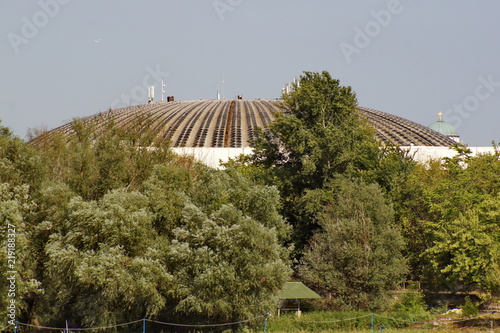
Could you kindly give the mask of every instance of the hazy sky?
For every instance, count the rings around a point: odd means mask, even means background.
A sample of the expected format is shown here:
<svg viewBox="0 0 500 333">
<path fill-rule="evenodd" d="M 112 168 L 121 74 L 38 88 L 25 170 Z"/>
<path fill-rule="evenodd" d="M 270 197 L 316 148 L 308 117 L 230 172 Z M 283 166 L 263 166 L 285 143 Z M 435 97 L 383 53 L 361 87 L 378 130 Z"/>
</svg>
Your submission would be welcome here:
<svg viewBox="0 0 500 333">
<path fill-rule="evenodd" d="M 500 0 L 391 0 L 387 1 L 369 0 L 142 0 L 0 0 L 0 120 L 23 139 L 28 128 L 59 126 L 76 117 L 91 115 L 111 108 L 147 102 L 147 85 L 155 85 L 155 100 L 161 99 L 161 79 L 166 83 L 166 95 L 174 95 L 176 100 L 214 99 L 218 90 L 228 99 L 242 93 L 244 98 L 278 98 L 285 83 L 305 71 L 328 71 L 344 85 L 351 85 L 357 94 L 359 105 L 391 113 L 427 125 L 437 120 L 437 111 L 445 112 L 444 120 L 454 125 L 465 142 L 471 146 L 489 146 L 492 140 L 500 141 L 500 44 L 498 38 L 500 30 Z"/>
</svg>

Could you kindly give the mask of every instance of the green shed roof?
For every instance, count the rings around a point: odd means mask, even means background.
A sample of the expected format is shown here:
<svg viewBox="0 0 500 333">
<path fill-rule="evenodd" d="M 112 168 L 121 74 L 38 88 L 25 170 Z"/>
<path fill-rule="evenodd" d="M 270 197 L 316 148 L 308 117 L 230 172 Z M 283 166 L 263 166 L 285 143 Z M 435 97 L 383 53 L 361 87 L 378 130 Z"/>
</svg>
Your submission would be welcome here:
<svg viewBox="0 0 500 333">
<path fill-rule="evenodd" d="M 301 282 L 287 282 L 283 290 L 279 296 L 280 299 L 315 299 L 322 297 L 306 286 Z"/>
</svg>

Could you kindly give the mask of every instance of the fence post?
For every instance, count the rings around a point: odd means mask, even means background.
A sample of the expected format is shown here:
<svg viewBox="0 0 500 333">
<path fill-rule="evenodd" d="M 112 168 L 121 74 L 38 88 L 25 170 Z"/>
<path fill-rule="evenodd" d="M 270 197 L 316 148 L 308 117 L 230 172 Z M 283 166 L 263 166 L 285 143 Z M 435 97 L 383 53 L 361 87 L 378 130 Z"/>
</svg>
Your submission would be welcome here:
<svg viewBox="0 0 500 333">
<path fill-rule="evenodd" d="M 146 333 L 146 320 L 147 319 L 143 318 L 143 333 Z"/>
<path fill-rule="evenodd" d="M 267 331 L 267 324 L 268 318 L 270 314 L 269 312 L 266 312 L 264 322 L 264 333 L 268 332 Z"/>
<path fill-rule="evenodd" d="M 376 332 L 374 330 L 375 323 L 374 318 L 374 313 L 372 313 L 371 316 L 371 331 L 372 333 Z"/>
</svg>

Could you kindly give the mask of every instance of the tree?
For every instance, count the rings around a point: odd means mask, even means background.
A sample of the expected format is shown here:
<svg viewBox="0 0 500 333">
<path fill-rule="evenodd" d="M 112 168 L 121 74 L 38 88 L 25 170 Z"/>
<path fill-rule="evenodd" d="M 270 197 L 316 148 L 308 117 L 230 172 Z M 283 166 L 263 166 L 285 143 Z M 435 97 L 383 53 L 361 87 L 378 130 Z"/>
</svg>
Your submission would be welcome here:
<svg viewBox="0 0 500 333">
<path fill-rule="evenodd" d="M 152 227 L 153 214 L 148 209 L 149 199 L 143 194 L 121 190 L 116 190 L 107 194 L 98 202 L 87 202 L 78 197 L 72 199 L 69 206 L 70 212 L 66 221 L 67 228 L 51 235 L 45 249 L 48 259 L 43 278 L 45 296 L 39 305 L 39 310 L 42 318 L 60 324 L 69 318 L 72 325 L 83 325 L 88 327 L 111 325 L 144 317 L 155 317 L 165 306 L 167 292 L 171 286 L 172 277 L 162 264 L 161 250 L 160 245 L 163 241 Z"/>
<path fill-rule="evenodd" d="M 5 297 L 0 298 L 0 326 L 5 327 L 8 319 L 6 311 L 10 301 L 15 300 L 16 319 L 20 319 L 32 312 L 32 299 L 43 292 L 37 273 L 37 262 L 33 259 L 36 255 L 32 237 L 34 215 L 37 209 L 36 197 L 38 191 L 42 186 L 48 171 L 43 158 L 29 145 L 22 140 L 14 136 L 10 130 L 0 125 L 0 248 L 0 279 L 5 282 L 0 285 L 0 294 Z M 11 279 L 11 284 L 7 278 Z"/>
<path fill-rule="evenodd" d="M 156 217 L 155 224 L 171 241 L 166 253 L 165 264 L 179 287 L 172 292 L 174 300 L 169 313 L 176 313 L 177 318 L 190 318 L 191 322 L 205 323 L 214 321 L 231 322 L 249 318 L 272 310 L 278 293 L 291 274 L 288 264 L 289 251 L 282 246 L 289 233 L 289 228 L 278 212 L 280 198 L 276 188 L 256 184 L 234 172 L 222 172 L 202 168 L 189 172 L 174 166 L 158 166 L 144 188 L 150 197 Z"/>
<path fill-rule="evenodd" d="M 110 124 L 100 127 L 76 121 L 74 137 L 50 132 L 28 144 L 12 136 L 8 129 L 0 128 L 0 229 L 5 236 L 10 223 L 16 226 L 17 281 L 16 298 L 16 319 L 25 322 L 55 326 L 64 325 L 66 319 L 72 327 L 111 325 L 144 317 L 194 324 L 221 321 L 235 321 L 258 316 L 272 309 L 276 296 L 291 273 L 288 264 L 289 250 L 282 246 L 289 234 L 289 228 L 279 213 L 280 199 L 277 189 L 270 186 L 258 185 L 236 173 L 213 170 L 194 162 L 192 158 L 176 157 L 163 142 L 153 142 L 146 126 L 137 134 L 127 132 Z M 8 252 L 0 251 L 0 277 L 6 281 Z M 2 298 L 0 312 L 5 320 L 8 298 Z M 1 284 L 0 292 L 4 295 L 9 293 L 7 284 Z M 0 242 L 3 248 L 7 248 L 8 239 L 2 235 Z"/>
<path fill-rule="evenodd" d="M 323 203 L 325 208 L 319 213 L 319 222 L 322 228 L 315 233 L 301 260 L 298 272 L 304 281 L 326 295 L 332 295 L 334 307 L 353 309 L 362 308 L 375 309 L 383 307 L 388 297 L 388 292 L 394 289 L 403 279 L 407 271 L 406 261 L 401 252 L 404 246 L 404 240 L 394 221 L 394 213 L 391 206 L 386 201 L 379 186 L 375 184 L 367 185 L 360 181 L 343 179 L 337 183 L 338 189 L 330 195 L 331 199 Z"/>
<path fill-rule="evenodd" d="M 400 189 L 400 215 L 403 222 L 403 232 L 408 238 L 412 237 L 409 249 L 413 276 L 433 283 L 433 288 L 446 288 L 452 290 L 480 290 L 487 296 L 496 293 L 500 284 L 498 277 L 498 264 L 500 256 L 497 245 L 500 238 L 498 203 L 500 192 L 500 183 L 498 177 L 500 170 L 499 151 L 492 155 L 472 156 L 470 151 L 466 147 L 456 146 L 457 153 L 455 157 L 432 162 L 427 165 L 416 168 L 406 187 Z"/>
<path fill-rule="evenodd" d="M 32 244 L 30 218 L 37 205 L 29 194 L 29 186 L 26 184 L 13 186 L 8 183 L 0 183 L 0 236 L 0 244 L 2 251 L 0 251 L 0 277 L 4 282 L 0 287 L 0 294 L 4 297 L 0 298 L 0 313 L 2 317 L 0 324 L 4 327 L 13 324 L 15 320 L 21 319 L 26 314 L 32 312 L 32 298 L 43 293 L 37 273 L 36 261 L 32 260 L 35 254 Z M 7 307 L 11 305 L 11 301 L 15 302 L 14 317 L 7 317 Z"/>
<path fill-rule="evenodd" d="M 132 131 L 122 128 L 103 117 L 103 125 L 76 119 L 71 125 L 72 132 L 66 134 L 55 131 L 46 133 L 31 141 L 52 167 L 50 177 L 51 181 L 66 183 L 76 193 L 86 199 L 95 200 L 100 198 L 110 190 L 126 187 L 130 190 L 138 190 L 142 184 L 150 175 L 154 165 L 172 160 L 173 156 L 167 142 L 153 139 L 153 131 L 149 129 L 141 131 Z M 141 128 L 139 120 L 137 126 Z"/>
<path fill-rule="evenodd" d="M 289 270 L 282 259 L 283 251 L 279 245 L 276 230 L 267 228 L 261 223 L 243 214 L 232 205 L 224 205 L 208 217 L 197 206 L 189 206 L 184 209 L 183 226 L 173 230 L 175 236 L 168 253 L 168 264 L 176 281 L 181 288 L 177 289 L 175 296 L 179 301 L 174 309 L 184 315 L 202 322 L 212 321 L 223 322 L 232 322 L 252 317 L 274 309 L 276 300 L 272 296 L 278 293 L 290 276 Z"/>
<path fill-rule="evenodd" d="M 487 212 L 496 214 L 494 221 L 488 221 L 484 215 L 475 210 L 470 210 L 448 224 L 438 226 L 434 233 L 434 245 L 423 254 L 429 259 L 431 270 L 438 276 L 440 281 L 444 281 L 453 289 L 473 290 L 478 289 L 487 295 L 498 294 L 500 286 L 500 229 L 498 225 L 500 214 L 498 207 L 500 203 L 500 198 L 496 198 L 494 211 Z"/>
<path fill-rule="evenodd" d="M 19 138 L 14 136 L 10 129 L 2 126 L 0 120 L 0 183 L 8 183 L 14 186 L 24 184 L 29 184 L 30 189 L 30 193 L 34 193 L 41 185 L 46 178 L 48 171 L 47 161 L 37 153 L 35 149 Z"/>
<path fill-rule="evenodd" d="M 363 170 L 370 166 L 378 152 L 373 132 L 359 116 L 355 94 L 350 87 L 343 87 L 338 80 L 333 79 L 328 72 L 318 73 L 305 72 L 300 79 L 300 85 L 296 85 L 291 93 L 284 95 L 284 113 L 277 115 L 276 121 L 271 125 L 269 133 L 260 132 L 255 142 L 254 164 L 264 164 L 273 171 L 283 183 L 282 190 L 284 195 L 302 194 L 305 189 L 321 188 L 325 182 L 339 174 L 350 173 L 355 174 L 359 169 Z"/>
<path fill-rule="evenodd" d="M 255 175 L 264 175 L 265 179 L 278 187 L 284 202 L 282 213 L 294 227 L 293 239 L 299 252 L 318 226 L 315 220 L 315 214 L 310 214 L 303 206 L 302 196 L 309 190 L 320 189 L 338 176 L 361 177 L 364 171 L 374 169 L 378 162 L 379 152 L 373 129 L 359 116 L 355 94 L 350 87 L 342 87 L 339 81 L 332 78 L 328 72 L 316 73 L 306 72 L 300 78 L 300 83 L 288 94 L 283 95 L 283 114 L 278 114 L 276 120 L 267 132 L 259 131 L 253 143 L 255 147 L 251 163 L 256 169 Z"/>
</svg>

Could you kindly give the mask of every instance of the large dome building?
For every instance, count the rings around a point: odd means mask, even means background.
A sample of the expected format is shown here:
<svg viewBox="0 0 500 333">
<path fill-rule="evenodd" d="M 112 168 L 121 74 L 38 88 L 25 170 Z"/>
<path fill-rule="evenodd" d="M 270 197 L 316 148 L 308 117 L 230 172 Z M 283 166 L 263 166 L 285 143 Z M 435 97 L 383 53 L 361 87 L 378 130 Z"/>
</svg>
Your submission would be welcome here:
<svg viewBox="0 0 500 333">
<path fill-rule="evenodd" d="M 112 121 L 118 126 L 131 129 L 137 131 L 154 130 L 159 138 L 171 140 L 171 146 L 175 148 L 187 147 L 234 148 L 244 148 L 249 147 L 256 128 L 267 128 L 275 118 L 276 113 L 282 112 L 279 100 L 269 100 L 263 99 L 241 100 L 209 100 L 166 102 L 160 102 L 114 109 L 81 119 L 82 121 L 104 126 L 107 122 Z M 454 143 L 450 138 L 434 130 L 406 119 L 380 111 L 367 108 L 359 107 L 360 114 L 374 127 L 377 138 L 384 142 L 390 142 L 396 145 L 405 146 L 448 146 Z M 72 124 L 68 123 L 53 130 L 70 136 L 72 132 Z"/>
<path fill-rule="evenodd" d="M 220 161 L 225 161 L 242 153 L 251 153 L 251 142 L 256 128 L 266 128 L 274 121 L 276 113 L 283 112 L 280 100 L 260 99 L 239 99 L 235 100 L 210 100 L 159 102 L 114 109 L 81 119 L 84 123 L 94 123 L 97 127 L 104 126 L 112 120 L 118 126 L 137 132 L 153 130 L 157 138 L 169 140 L 174 150 L 179 153 L 192 154 L 209 165 L 218 166 Z M 391 114 L 359 106 L 360 115 L 364 118 L 374 127 L 377 138 L 383 142 L 388 142 L 403 147 L 411 147 L 415 152 L 434 148 L 450 150 L 447 148 L 456 143 L 452 136 L 441 133 L 433 129 Z M 71 135 L 73 131 L 72 124 L 68 123 L 53 130 L 66 135 Z M 43 135 L 34 140 L 35 142 L 44 140 Z M 440 127 L 432 126 L 439 131 Z"/>
</svg>

